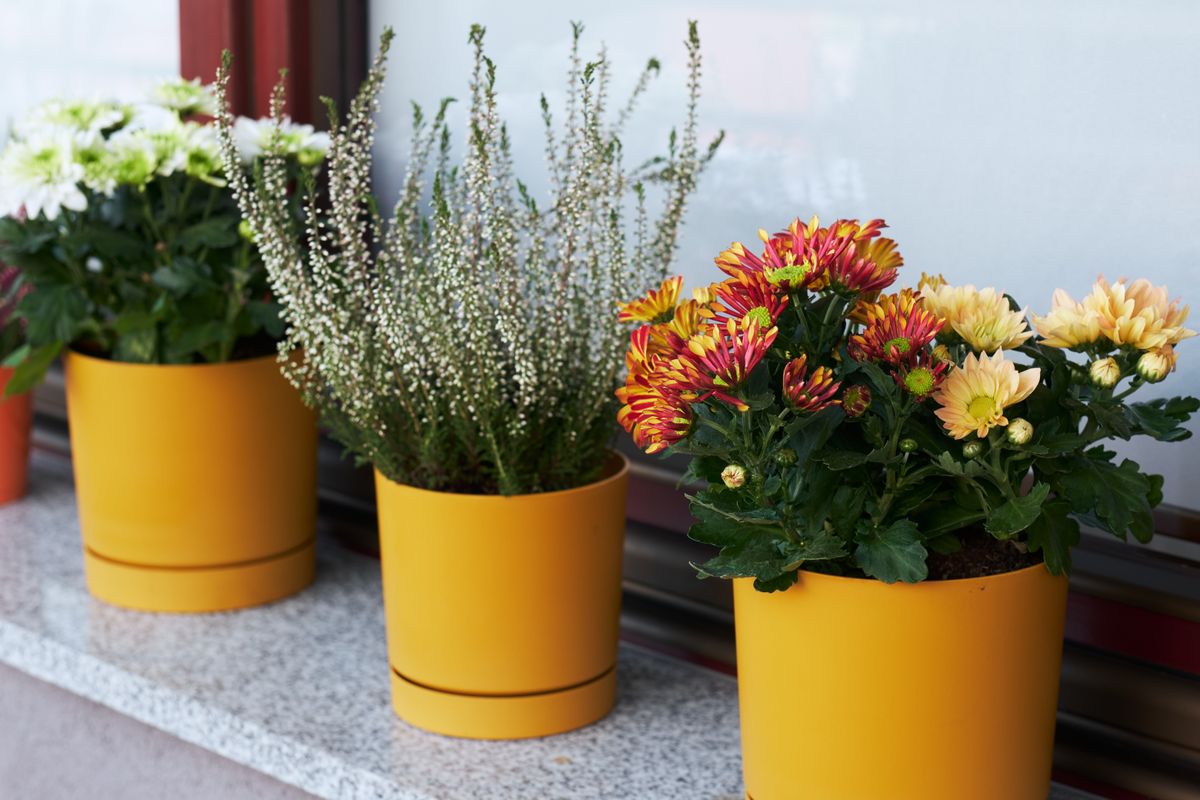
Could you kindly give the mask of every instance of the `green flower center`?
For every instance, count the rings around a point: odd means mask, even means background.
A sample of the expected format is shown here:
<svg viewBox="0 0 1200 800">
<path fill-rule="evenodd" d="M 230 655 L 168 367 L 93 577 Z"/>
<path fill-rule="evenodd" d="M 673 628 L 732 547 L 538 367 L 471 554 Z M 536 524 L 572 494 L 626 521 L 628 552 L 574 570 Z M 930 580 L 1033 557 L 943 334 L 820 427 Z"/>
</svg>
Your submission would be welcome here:
<svg viewBox="0 0 1200 800">
<path fill-rule="evenodd" d="M 770 314 L 767 308 L 763 306 L 758 306 L 749 310 L 743 317 L 743 323 L 748 323 L 751 321 L 757 321 L 760 329 L 770 328 L 771 320 Z"/>
<path fill-rule="evenodd" d="M 766 276 L 767 281 L 773 285 L 777 286 L 787 281 L 790 285 L 797 285 L 802 281 L 807 273 L 807 266 L 800 264 L 795 264 L 767 271 Z"/>
<path fill-rule="evenodd" d="M 905 354 L 909 352 L 911 348 L 911 342 L 905 337 L 895 337 L 885 342 L 883 349 L 885 353 L 890 353 L 893 347 L 898 354 Z"/>
<path fill-rule="evenodd" d="M 904 385 L 909 391 L 915 395 L 922 396 L 929 393 L 932 389 L 934 384 L 934 376 L 931 370 L 923 367 L 917 367 L 904 376 Z"/>
<path fill-rule="evenodd" d="M 967 410 L 969 415 L 976 419 L 987 419 L 991 417 L 995 408 L 996 404 L 992 396 L 982 395 L 974 398 L 970 401 Z"/>
</svg>

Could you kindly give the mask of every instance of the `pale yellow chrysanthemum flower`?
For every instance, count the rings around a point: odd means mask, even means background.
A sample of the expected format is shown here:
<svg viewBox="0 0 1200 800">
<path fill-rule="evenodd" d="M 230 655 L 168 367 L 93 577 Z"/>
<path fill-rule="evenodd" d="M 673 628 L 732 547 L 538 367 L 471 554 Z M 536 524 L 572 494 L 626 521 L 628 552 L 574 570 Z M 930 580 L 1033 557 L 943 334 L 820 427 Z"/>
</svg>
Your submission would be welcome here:
<svg viewBox="0 0 1200 800">
<path fill-rule="evenodd" d="M 956 439 L 963 439 L 973 433 L 983 439 L 993 427 L 1006 427 L 1009 422 L 1004 413 L 1005 409 L 1027 398 L 1040 383 L 1040 369 L 1032 368 L 1019 371 L 1014 363 L 1005 359 L 1003 351 L 999 349 L 993 356 L 968 354 L 962 367 L 951 370 L 933 397 L 941 407 L 934 411 L 948 433 Z"/>
<path fill-rule="evenodd" d="M 923 275 L 919 288 L 926 308 L 947 321 L 947 326 L 977 352 L 993 352 L 999 349 L 1013 349 L 1028 340 L 1033 334 L 1029 331 L 1024 312 L 1013 310 L 1005 296 L 993 288 L 978 289 L 973 285 L 955 287 L 945 283 L 938 275 L 935 280 Z"/>
<path fill-rule="evenodd" d="M 1102 336 L 1099 314 L 1095 310 L 1075 301 L 1066 291 L 1059 289 L 1054 292 L 1050 311 L 1046 316 L 1031 315 L 1033 326 L 1042 338 L 1042 342 L 1049 346 L 1064 348 L 1074 348 L 1090 344 L 1098 340 Z"/>
<path fill-rule="evenodd" d="M 1116 345 L 1133 347 L 1140 350 L 1151 350 L 1167 345 L 1174 345 L 1183 339 L 1196 335 L 1196 332 L 1182 327 L 1190 311 L 1187 306 L 1180 306 L 1180 300 L 1169 301 L 1166 286 L 1155 287 L 1147 279 L 1139 279 L 1128 285 L 1123 278 L 1110 285 L 1101 275 L 1094 286 L 1091 294 L 1084 299 L 1083 305 L 1097 313 L 1101 333 Z"/>
</svg>

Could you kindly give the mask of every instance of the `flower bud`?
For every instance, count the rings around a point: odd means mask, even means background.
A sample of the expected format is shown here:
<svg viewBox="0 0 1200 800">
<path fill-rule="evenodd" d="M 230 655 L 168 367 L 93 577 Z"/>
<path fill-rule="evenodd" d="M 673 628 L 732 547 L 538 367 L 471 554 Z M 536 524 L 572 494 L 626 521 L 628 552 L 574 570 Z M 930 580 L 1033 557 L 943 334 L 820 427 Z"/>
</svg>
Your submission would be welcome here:
<svg viewBox="0 0 1200 800">
<path fill-rule="evenodd" d="M 963 445 L 963 456 L 968 459 L 974 459 L 983 455 L 985 447 L 983 441 L 977 440 L 972 440 Z"/>
<path fill-rule="evenodd" d="M 721 478 L 725 486 L 730 489 L 737 489 L 742 487 L 745 483 L 747 474 L 745 468 L 739 465 L 731 464 L 724 468 L 721 474 Z"/>
<path fill-rule="evenodd" d="M 949 348 L 944 344 L 937 344 L 932 351 L 932 356 L 934 360 L 940 363 L 953 364 L 953 358 Z"/>
<path fill-rule="evenodd" d="M 1089 377 L 1093 384 L 1101 388 L 1111 389 L 1118 383 L 1121 378 L 1120 368 L 1115 359 L 1109 357 L 1098 359 L 1089 366 Z"/>
<path fill-rule="evenodd" d="M 1171 345 L 1164 346 L 1144 352 L 1140 357 L 1135 367 L 1138 374 L 1144 380 L 1151 383 L 1156 383 L 1166 378 L 1175 368 L 1177 358 Z"/>
<path fill-rule="evenodd" d="M 851 385 L 844 390 L 842 400 L 843 410 L 849 418 L 858 417 L 870 407 L 872 399 L 869 389 L 863 385 Z"/>
<path fill-rule="evenodd" d="M 251 225 L 249 221 L 243 218 L 238 225 L 238 232 L 242 239 L 249 242 L 254 242 L 254 237 Z"/>
<path fill-rule="evenodd" d="M 1031 440 L 1034 429 L 1031 423 L 1023 418 L 1016 418 L 1010 422 L 1006 430 L 1006 438 L 1008 442 L 1014 445 L 1025 445 Z"/>
<path fill-rule="evenodd" d="M 909 438 L 900 439 L 899 446 L 900 451 L 904 453 L 911 453 L 916 452 L 919 446 L 916 440 Z"/>
<path fill-rule="evenodd" d="M 778 451 L 775 455 L 775 461 L 782 466 L 789 466 L 795 464 L 797 460 L 797 455 L 795 451 L 789 447 L 786 447 Z"/>
</svg>

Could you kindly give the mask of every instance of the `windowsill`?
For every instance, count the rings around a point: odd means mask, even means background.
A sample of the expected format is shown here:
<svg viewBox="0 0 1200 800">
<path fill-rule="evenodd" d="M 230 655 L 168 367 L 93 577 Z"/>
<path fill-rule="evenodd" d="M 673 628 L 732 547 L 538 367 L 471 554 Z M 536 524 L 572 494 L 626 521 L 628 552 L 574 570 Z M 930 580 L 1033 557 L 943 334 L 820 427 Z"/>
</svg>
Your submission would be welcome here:
<svg viewBox="0 0 1200 800">
<path fill-rule="evenodd" d="M 325 542 L 319 550 L 317 583 L 294 598 L 265 607 L 232 613 L 188 616 L 145 614 L 111 607 L 91 599 L 85 590 L 69 466 L 62 458 L 35 455 L 30 497 L 0 511 L 0 661 L 256 770 L 320 796 L 440 800 L 444 798 L 610 797 L 739 799 L 741 795 L 736 683 L 733 678 L 622 643 L 618 705 L 609 717 L 585 729 L 550 738 L 517 742 L 482 742 L 451 739 L 421 732 L 400 722 L 391 711 L 378 562 Z M 1091 797 L 1056 787 L 1056 799 Z"/>
</svg>

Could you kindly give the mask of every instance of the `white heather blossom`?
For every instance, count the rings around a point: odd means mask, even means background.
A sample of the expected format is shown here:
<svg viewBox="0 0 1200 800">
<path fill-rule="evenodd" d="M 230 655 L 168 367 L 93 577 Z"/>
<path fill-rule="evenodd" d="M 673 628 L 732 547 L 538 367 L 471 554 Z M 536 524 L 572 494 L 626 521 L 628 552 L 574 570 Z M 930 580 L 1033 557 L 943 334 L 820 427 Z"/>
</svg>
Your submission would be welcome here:
<svg viewBox="0 0 1200 800">
<path fill-rule="evenodd" d="M 76 135 L 62 129 L 52 129 L 31 138 L 11 141 L 0 156 L 0 216 L 16 215 L 23 208 L 28 216 L 33 218 L 43 213 L 48 220 L 55 220 L 63 209 L 81 211 L 87 208 L 87 199 L 79 185 L 85 176 L 83 167 L 76 159 Z"/>
<path fill-rule="evenodd" d="M 265 263 L 288 330 L 280 349 L 283 371 L 346 447 L 391 479 L 432 489 L 510 494 L 567 488 L 595 478 L 604 463 L 616 415 L 615 397 L 627 335 L 612 309 L 661 281 L 675 248 L 685 204 L 705 159 L 698 149 L 696 114 L 700 69 L 698 37 L 690 30 L 687 120 L 672 137 L 662 216 L 649 227 L 637 172 L 623 166 L 619 128 L 657 66 L 653 61 L 620 113 L 607 113 L 608 66 L 604 53 L 584 71 L 578 25 L 569 63 L 567 111 L 555 126 L 544 103 L 551 196 L 538 204 L 513 174 L 510 141 L 497 111 L 494 65 L 482 53 L 483 28 L 471 29 L 475 55 L 468 110 L 468 144 L 453 162 L 445 103 L 431 119 L 415 109 L 412 151 L 400 197 L 390 215 L 379 213 L 371 195 L 372 148 L 390 31 L 386 31 L 368 77 L 327 145 L 327 204 L 308 194 L 304 224 L 297 232 L 288 202 L 292 174 L 281 155 L 299 155 L 311 130 L 282 118 L 282 88 L 272 98 L 271 120 L 236 119 L 228 112 L 225 67 L 217 81 L 222 152 L 232 189 Z M 252 178 L 239 166 L 262 156 Z M 632 242 L 625 241 L 629 211 L 634 212 Z"/>
<path fill-rule="evenodd" d="M 216 112 L 216 99 L 212 85 L 203 85 L 199 79 L 187 80 L 180 77 L 163 81 L 152 88 L 149 94 L 151 103 L 174 112 L 179 116 L 204 115 L 213 116 Z"/>
<path fill-rule="evenodd" d="M 295 156 L 303 166 L 314 166 L 323 160 L 330 143 L 329 134 L 315 130 L 311 125 L 295 123 L 283 116 L 277 127 L 275 120 L 269 118 L 257 119 L 238 117 L 233 125 L 233 136 L 243 162 L 251 162 L 265 152 L 276 150 L 276 136 L 278 136 L 278 152 Z"/>
</svg>

